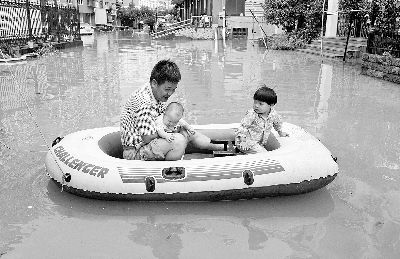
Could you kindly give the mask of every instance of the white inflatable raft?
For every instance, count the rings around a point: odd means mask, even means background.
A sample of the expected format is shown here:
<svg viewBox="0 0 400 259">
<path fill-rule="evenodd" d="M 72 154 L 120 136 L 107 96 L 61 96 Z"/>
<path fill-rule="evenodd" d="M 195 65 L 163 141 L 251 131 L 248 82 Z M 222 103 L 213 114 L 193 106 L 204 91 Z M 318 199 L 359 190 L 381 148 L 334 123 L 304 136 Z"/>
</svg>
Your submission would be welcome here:
<svg viewBox="0 0 400 259">
<path fill-rule="evenodd" d="M 271 196 L 301 194 L 319 189 L 333 181 L 338 172 L 338 165 L 328 149 L 317 139 L 300 127 L 284 122 L 283 129 L 291 136 L 272 138 L 270 149 L 275 149 L 267 153 L 245 155 L 237 154 L 232 146 L 235 130 L 239 124 L 218 124 L 194 126 L 194 128 L 207 135 L 215 142 L 224 143 L 228 150 L 224 152 L 213 153 L 206 150 L 196 150 L 188 148 L 185 155 L 185 159 L 177 161 L 135 161 L 122 159 L 122 149 L 118 127 L 99 128 L 80 131 L 67 135 L 48 152 L 45 162 L 48 174 L 64 190 L 77 195 L 93 198 L 112 200 L 156 200 L 160 201 L 189 200 L 228 200 L 258 198 Z"/>
</svg>

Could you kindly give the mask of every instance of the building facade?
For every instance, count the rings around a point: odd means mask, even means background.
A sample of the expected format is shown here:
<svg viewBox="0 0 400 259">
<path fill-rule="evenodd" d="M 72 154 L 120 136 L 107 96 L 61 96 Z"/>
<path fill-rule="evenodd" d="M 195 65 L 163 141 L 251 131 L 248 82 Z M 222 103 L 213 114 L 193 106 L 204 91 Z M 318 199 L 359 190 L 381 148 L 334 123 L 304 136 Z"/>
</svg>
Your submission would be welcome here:
<svg viewBox="0 0 400 259">
<path fill-rule="evenodd" d="M 264 12 L 262 6 L 265 0 L 184 0 L 182 9 L 180 13 L 182 19 L 186 20 L 197 16 L 206 15 L 210 17 L 212 22 L 212 26 L 217 27 L 221 27 L 225 26 L 231 37 L 248 38 L 252 38 L 256 39 L 264 37 L 265 34 L 269 35 L 281 33 L 280 29 L 274 25 L 267 24 L 264 17 Z"/>
</svg>

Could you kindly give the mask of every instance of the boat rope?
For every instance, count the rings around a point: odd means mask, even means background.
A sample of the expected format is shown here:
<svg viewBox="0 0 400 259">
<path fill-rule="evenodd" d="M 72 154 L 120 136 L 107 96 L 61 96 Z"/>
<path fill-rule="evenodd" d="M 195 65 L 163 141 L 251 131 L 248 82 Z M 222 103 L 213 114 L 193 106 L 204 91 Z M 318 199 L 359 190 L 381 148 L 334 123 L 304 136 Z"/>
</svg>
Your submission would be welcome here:
<svg viewBox="0 0 400 259">
<path fill-rule="evenodd" d="M 35 118 L 25 97 L 20 90 L 20 85 L 17 83 L 18 85 L 17 90 L 27 109 L 35 125 L 38 130 L 40 135 L 52 157 L 56 163 L 62 174 L 61 188 L 61 192 L 63 191 L 63 187 L 65 184 L 65 180 L 67 176 L 64 173 L 62 169 L 54 155 L 50 147 L 47 142 L 45 137 L 40 127 Z M 19 82 L 17 80 L 17 79 L 11 70 L 10 73 L 14 78 L 15 82 Z"/>
<path fill-rule="evenodd" d="M 10 150 L 12 149 L 8 146 L 8 145 L 4 143 L 0 140 L 0 144 L 4 146 L 6 148 Z"/>
</svg>

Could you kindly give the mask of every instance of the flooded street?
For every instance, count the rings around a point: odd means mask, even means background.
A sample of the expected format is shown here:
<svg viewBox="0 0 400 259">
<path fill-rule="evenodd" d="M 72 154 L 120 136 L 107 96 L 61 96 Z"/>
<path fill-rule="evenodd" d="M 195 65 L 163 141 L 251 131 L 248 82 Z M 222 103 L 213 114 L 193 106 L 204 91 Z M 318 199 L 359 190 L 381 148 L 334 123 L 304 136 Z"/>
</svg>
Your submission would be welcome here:
<svg viewBox="0 0 400 259">
<path fill-rule="evenodd" d="M 0 258 L 273 258 L 399 258 L 400 251 L 400 85 L 361 75 L 359 67 L 326 60 L 322 64 L 319 57 L 288 51 L 267 51 L 246 41 L 233 40 L 226 43 L 210 41 L 170 40 L 151 41 L 146 35 L 115 32 L 83 37 L 84 47 L 66 49 L 48 56 L 11 65 L 0 64 Z M 130 93 L 148 81 L 151 70 L 157 61 L 168 57 L 175 61 L 181 69 L 182 79 L 173 98 L 182 102 L 185 108 L 185 118 L 190 124 L 237 123 L 252 105 L 252 95 L 260 82 L 275 89 L 279 98 L 276 108 L 285 121 L 301 126 L 321 140 L 338 159 L 340 173 L 335 180 L 325 188 L 305 195 L 230 202 L 172 203 L 122 202 L 91 200 L 62 192 L 46 175 L 44 160 L 48 146 L 55 138 L 83 129 L 119 125 L 119 112 Z"/>
</svg>

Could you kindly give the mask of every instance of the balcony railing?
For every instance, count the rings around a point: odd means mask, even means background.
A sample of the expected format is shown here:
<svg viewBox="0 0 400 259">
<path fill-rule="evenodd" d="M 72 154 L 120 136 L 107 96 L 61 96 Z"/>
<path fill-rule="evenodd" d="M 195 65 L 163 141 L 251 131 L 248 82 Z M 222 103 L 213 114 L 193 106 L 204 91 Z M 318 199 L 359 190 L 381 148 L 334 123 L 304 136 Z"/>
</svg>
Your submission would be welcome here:
<svg viewBox="0 0 400 259">
<path fill-rule="evenodd" d="M 58 5 L 59 6 L 54 6 L 54 2 L 50 4 L 37 4 L 37 2 L 28 2 L 24 0 L 18 0 L 8 1 L 0 0 L 0 12 L 1 16 L 0 31 L 0 42 L 13 42 L 26 41 L 39 38 L 44 39 L 55 38 L 58 42 L 65 38 L 80 39 L 79 28 L 79 15 L 78 11 L 75 7 Z"/>
</svg>

